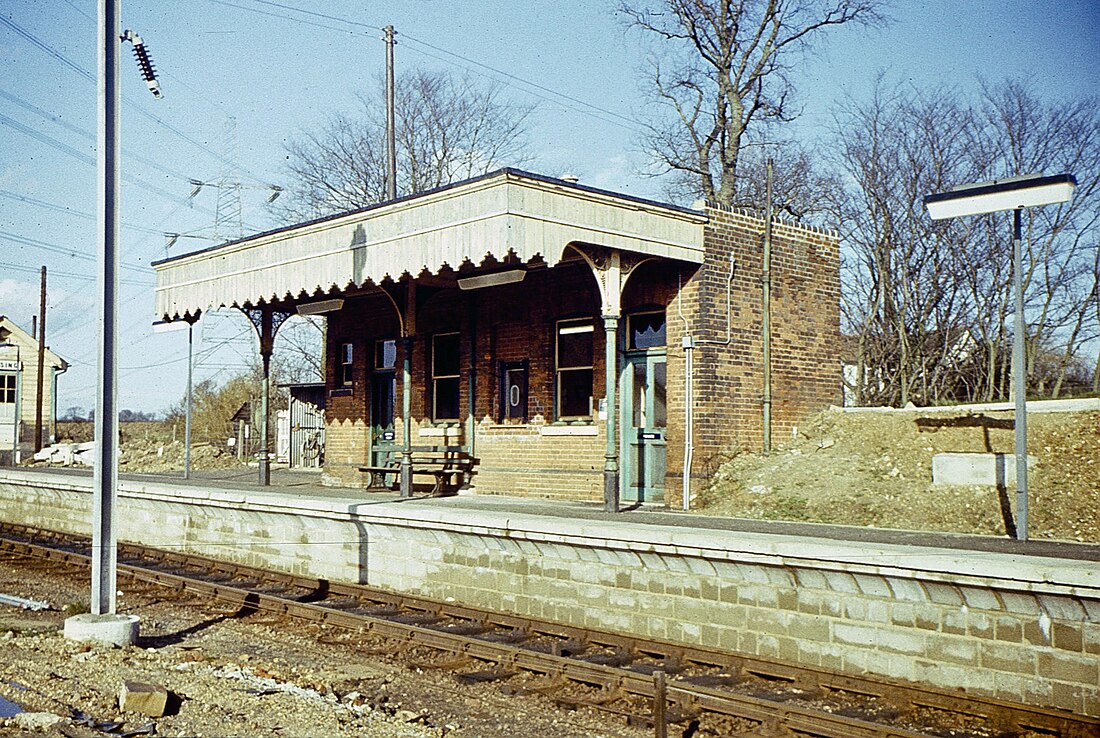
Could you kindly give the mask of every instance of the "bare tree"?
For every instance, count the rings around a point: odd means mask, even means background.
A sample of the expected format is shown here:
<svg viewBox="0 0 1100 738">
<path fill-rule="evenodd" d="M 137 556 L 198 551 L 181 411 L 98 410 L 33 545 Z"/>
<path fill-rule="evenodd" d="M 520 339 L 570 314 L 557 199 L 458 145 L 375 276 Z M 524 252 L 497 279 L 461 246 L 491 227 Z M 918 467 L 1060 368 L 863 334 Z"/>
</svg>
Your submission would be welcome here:
<svg viewBox="0 0 1100 738">
<path fill-rule="evenodd" d="M 651 81 L 659 112 L 648 125 L 645 149 L 663 170 L 685 173 L 699 195 L 725 205 L 736 205 L 739 191 L 738 164 L 750 132 L 770 122 L 790 121 L 795 115 L 791 102 L 793 86 L 789 73 L 798 54 L 827 28 L 849 24 L 874 24 L 882 21 L 879 0 L 641 0 L 621 3 L 620 8 L 630 25 L 662 39 L 652 58 Z"/>
<path fill-rule="evenodd" d="M 1025 210 L 1023 240 L 1028 385 L 1032 395 L 1058 396 L 1070 386 L 1086 390 L 1089 372 L 1082 368 L 1100 333 L 1095 314 L 1100 267 L 1100 120 L 1094 101 L 1047 102 L 1022 84 L 985 85 L 982 98 L 967 104 L 954 90 L 887 89 L 880 83 L 871 102 L 849 105 L 839 119 L 840 164 L 850 183 L 836 220 L 846 246 L 843 295 L 845 328 L 855 336 L 861 373 L 854 386 L 859 402 L 893 404 L 1006 399 L 1010 380 L 1012 291 L 1010 214 L 1003 213 L 932 223 L 923 208 L 923 196 L 964 183 L 1042 172 L 1075 172 L 1079 186 L 1070 204 Z"/>
<path fill-rule="evenodd" d="M 505 166 L 522 166 L 532 159 L 526 148 L 526 123 L 534 108 L 506 101 L 499 86 L 440 72 L 419 71 L 397 78 L 395 100 L 399 196 L 420 192 Z M 275 204 L 277 212 L 288 221 L 298 221 L 365 206 L 385 199 L 385 146 L 384 85 L 380 82 L 375 93 L 359 95 L 360 109 L 355 113 L 334 113 L 320 129 L 306 132 L 286 145 L 289 192 Z"/>
</svg>

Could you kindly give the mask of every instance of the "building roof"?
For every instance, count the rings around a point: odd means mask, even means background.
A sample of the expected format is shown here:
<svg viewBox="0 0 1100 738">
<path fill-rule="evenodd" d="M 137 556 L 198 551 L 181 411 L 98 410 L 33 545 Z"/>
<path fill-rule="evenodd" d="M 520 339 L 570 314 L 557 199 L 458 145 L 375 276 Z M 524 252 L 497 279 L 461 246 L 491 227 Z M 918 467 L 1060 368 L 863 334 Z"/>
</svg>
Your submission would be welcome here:
<svg viewBox="0 0 1100 738">
<path fill-rule="evenodd" d="M 504 169 L 443 188 L 280 229 L 153 263 L 156 274 L 156 316 L 170 320 L 225 306 L 242 306 L 291 300 L 424 273 L 437 274 L 448 267 L 453 271 L 511 259 L 554 267 L 572 244 L 594 245 L 693 263 L 702 263 L 704 213 L 511 169 Z"/>
<path fill-rule="evenodd" d="M 29 367 L 33 366 L 37 369 L 37 355 L 39 343 L 7 316 L 0 315 L 0 343 L 10 343 L 20 347 L 20 360 Z M 47 347 L 44 353 L 44 364 L 64 371 L 70 365 Z"/>
</svg>

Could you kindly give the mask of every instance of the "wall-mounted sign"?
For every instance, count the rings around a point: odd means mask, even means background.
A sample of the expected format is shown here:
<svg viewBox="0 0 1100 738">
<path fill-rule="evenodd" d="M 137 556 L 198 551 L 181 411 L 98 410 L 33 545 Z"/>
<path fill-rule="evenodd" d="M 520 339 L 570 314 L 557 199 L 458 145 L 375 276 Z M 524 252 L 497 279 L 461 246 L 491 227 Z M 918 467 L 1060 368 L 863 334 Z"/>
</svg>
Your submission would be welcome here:
<svg viewBox="0 0 1100 738">
<path fill-rule="evenodd" d="M 22 361 L 0 360 L 0 370 L 15 371 L 21 371 L 22 367 Z"/>
</svg>

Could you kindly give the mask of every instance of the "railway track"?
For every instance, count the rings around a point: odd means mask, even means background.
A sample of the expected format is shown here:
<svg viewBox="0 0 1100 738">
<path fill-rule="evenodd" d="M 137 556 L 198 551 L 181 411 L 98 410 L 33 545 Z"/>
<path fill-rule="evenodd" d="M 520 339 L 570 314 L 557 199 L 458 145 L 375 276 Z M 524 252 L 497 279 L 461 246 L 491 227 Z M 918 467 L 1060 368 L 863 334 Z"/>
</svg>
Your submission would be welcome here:
<svg viewBox="0 0 1100 738">
<path fill-rule="evenodd" d="M 696 735 L 811 736 L 818 738 L 945 738 L 950 735 L 989 738 L 1100 738 L 1100 719 L 922 688 L 905 682 L 862 678 L 698 647 L 564 625 L 452 603 L 402 595 L 373 588 L 263 570 L 186 553 L 168 552 L 131 544 L 118 545 L 119 577 L 223 601 L 245 612 L 270 612 L 339 628 L 384 652 L 423 653 L 425 648 L 442 656 L 416 663 L 424 668 L 447 668 L 463 681 L 500 682 L 505 692 L 539 691 L 566 708 L 589 706 L 621 714 L 636 724 L 651 725 L 655 735 Z M 12 525 L 0 525 L 0 551 L 62 565 L 91 566 L 88 539 Z M 540 677 L 523 687 L 511 687 L 507 681 L 522 670 Z"/>
</svg>

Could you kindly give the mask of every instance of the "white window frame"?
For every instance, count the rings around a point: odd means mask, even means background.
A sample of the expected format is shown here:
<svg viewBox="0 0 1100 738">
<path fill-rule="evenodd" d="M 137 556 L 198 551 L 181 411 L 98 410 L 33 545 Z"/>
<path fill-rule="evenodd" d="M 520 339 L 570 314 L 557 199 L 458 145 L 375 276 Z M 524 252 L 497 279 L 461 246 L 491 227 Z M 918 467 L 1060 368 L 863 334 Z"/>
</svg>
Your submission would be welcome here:
<svg viewBox="0 0 1100 738">
<path fill-rule="evenodd" d="M 560 354 L 560 336 L 572 333 L 588 333 L 593 341 L 595 333 L 595 320 L 591 318 L 574 318 L 558 320 L 555 325 L 554 338 L 555 360 L 555 396 L 554 401 L 555 419 L 563 420 L 591 419 L 592 413 L 591 401 L 594 396 L 595 372 L 594 374 L 595 346 L 592 352 L 592 363 L 587 366 L 578 366 L 562 367 Z M 588 412 L 582 415 L 563 415 L 562 410 L 562 380 L 563 374 L 578 371 L 589 371 L 592 383 L 589 392 L 590 401 Z"/>
<path fill-rule="evenodd" d="M 459 331 L 451 331 L 432 334 L 431 341 L 430 373 L 432 386 L 432 411 L 431 416 L 433 422 L 454 422 L 460 420 L 461 410 L 461 337 Z M 454 374 L 436 374 L 436 341 L 442 337 L 457 336 L 459 345 L 456 353 L 458 361 Z M 438 411 L 438 380 L 457 380 L 456 417 L 440 417 Z"/>
<path fill-rule="evenodd" d="M 353 385 L 354 358 L 354 344 L 349 342 L 340 343 L 339 365 L 339 385 L 342 387 L 349 387 Z"/>
</svg>

